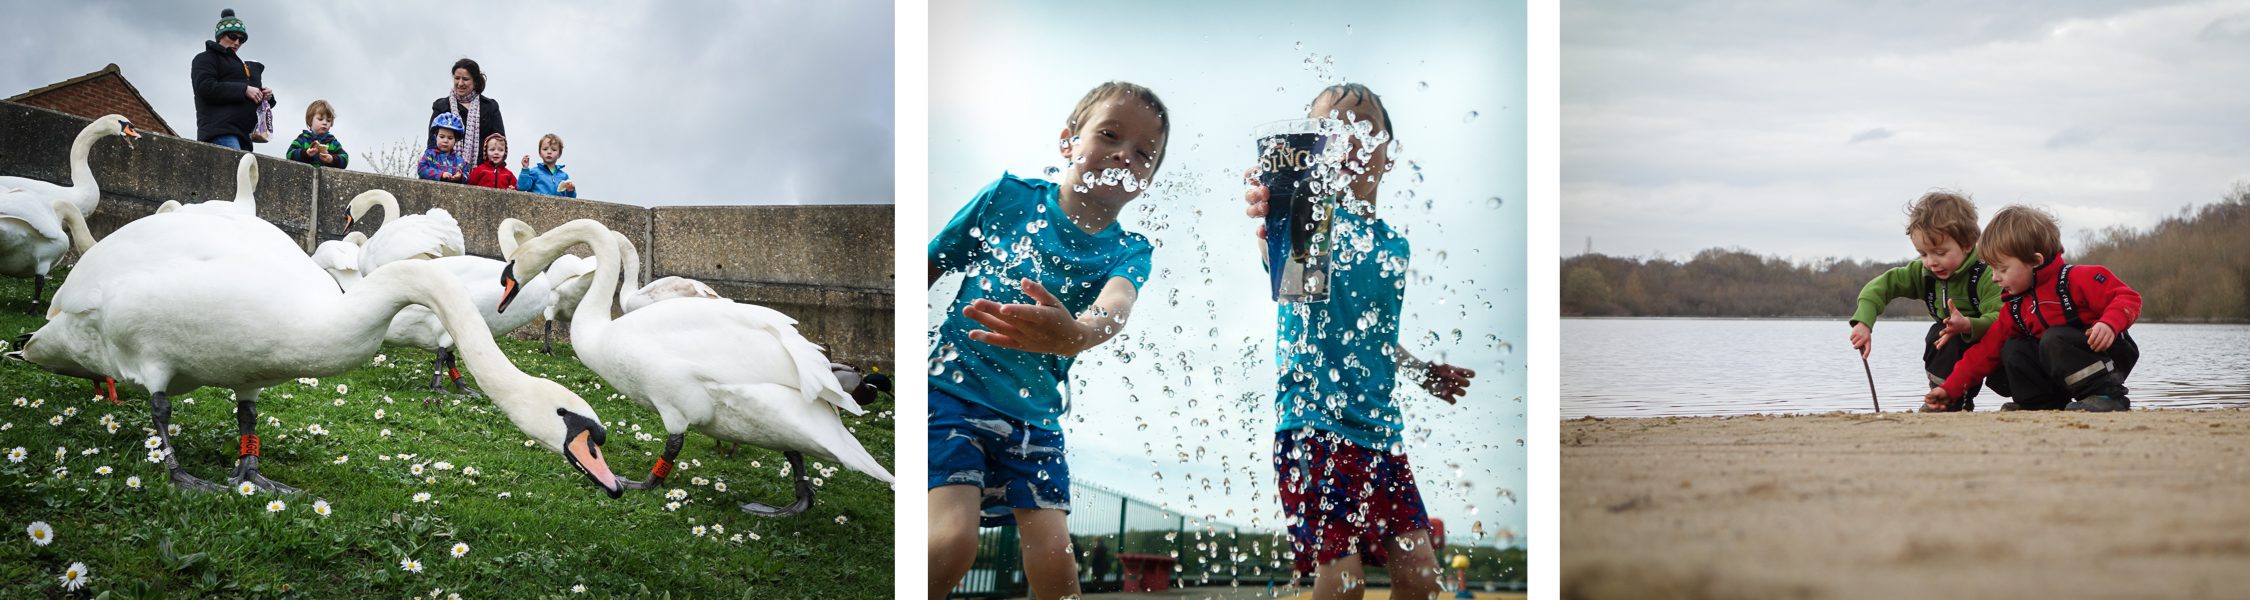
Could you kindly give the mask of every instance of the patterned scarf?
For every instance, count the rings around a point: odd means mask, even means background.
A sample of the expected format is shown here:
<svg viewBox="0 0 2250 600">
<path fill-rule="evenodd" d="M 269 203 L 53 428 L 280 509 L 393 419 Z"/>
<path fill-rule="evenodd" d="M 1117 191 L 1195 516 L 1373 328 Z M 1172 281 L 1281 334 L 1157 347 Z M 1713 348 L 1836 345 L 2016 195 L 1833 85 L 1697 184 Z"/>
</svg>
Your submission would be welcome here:
<svg viewBox="0 0 2250 600">
<path fill-rule="evenodd" d="M 462 157 L 464 163 L 475 164 L 483 162 L 480 154 L 481 132 L 481 94 L 473 92 L 466 96 L 453 96 L 450 105 L 452 112 L 464 122 L 465 129 L 460 142 L 456 144 L 456 153 Z M 465 105 L 467 111 L 465 115 L 461 113 Z"/>
</svg>

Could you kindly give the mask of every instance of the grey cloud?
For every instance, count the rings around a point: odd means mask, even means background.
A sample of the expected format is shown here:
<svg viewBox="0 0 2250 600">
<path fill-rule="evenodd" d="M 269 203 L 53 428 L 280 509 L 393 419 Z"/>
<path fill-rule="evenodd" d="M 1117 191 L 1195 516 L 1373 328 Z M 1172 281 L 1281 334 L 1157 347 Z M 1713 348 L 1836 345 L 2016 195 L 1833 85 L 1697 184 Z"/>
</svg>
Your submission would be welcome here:
<svg viewBox="0 0 2250 600">
<path fill-rule="evenodd" d="M 1876 141 L 1887 139 L 1892 137 L 1896 134 L 1891 128 L 1879 127 L 1858 132 L 1852 135 L 1849 139 L 1847 143 L 1855 144 L 1863 142 Z"/>
</svg>

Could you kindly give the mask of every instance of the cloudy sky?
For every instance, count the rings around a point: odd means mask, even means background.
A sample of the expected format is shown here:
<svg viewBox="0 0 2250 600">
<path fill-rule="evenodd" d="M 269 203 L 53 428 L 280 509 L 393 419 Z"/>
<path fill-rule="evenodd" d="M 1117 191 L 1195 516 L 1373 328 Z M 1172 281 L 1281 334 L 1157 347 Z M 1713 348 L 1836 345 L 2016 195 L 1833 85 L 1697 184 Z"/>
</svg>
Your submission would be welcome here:
<svg viewBox="0 0 2250 600">
<path fill-rule="evenodd" d="M 288 134 L 256 151 L 278 155 L 302 125 L 303 108 L 315 98 L 328 99 L 340 113 L 335 132 L 354 157 L 352 170 L 370 170 L 368 157 L 384 146 L 409 141 L 418 157 L 432 101 L 449 93 L 451 63 L 462 56 L 477 59 L 489 76 L 487 95 L 499 101 L 511 134 L 511 155 L 535 154 L 538 135 L 554 132 L 567 142 L 563 161 L 586 198 L 641 205 L 811 203 L 888 203 L 893 201 L 893 15 L 890 1 L 800 2 L 779 0 L 712 3 L 499 2 L 445 3 L 411 1 L 362 3 L 231 0 L 252 36 L 241 55 L 267 65 L 266 82 L 280 98 L 275 120 Z M 12 25 L 0 44 L 0 98 L 116 64 L 180 135 L 192 137 L 196 117 L 187 74 L 190 61 L 212 34 L 222 4 L 204 2 L 0 2 Z"/>
<path fill-rule="evenodd" d="M 1596 253 L 1684 257 L 1708 247 L 1737 247 L 1801 259 L 1834 256 L 1901 260 L 1913 254 L 1903 232 L 1903 205 L 1933 187 L 1971 192 L 1985 218 L 2011 202 L 2043 205 L 2058 214 L 2069 242 L 2081 231 L 2117 226 L 2145 228 L 2187 206 L 2209 203 L 2250 174 L 2250 87 L 2235 84 L 2250 68 L 2250 2 L 2148 2 L 2144 1 L 1792 3 L 1719 0 L 1681 3 L 1574 1 L 1562 6 L 1562 256 L 1582 253 L 1590 236 Z"/>
<path fill-rule="evenodd" d="M 1158 3 L 1096 14 L 1053 3 L 947 2 L 931 10 L 930 233 L 937 230 L 979 189 L 1006 171 L 1033 178 L 1060 161 L 1055 142 L 1070 109 L 1084 92 L 1103 81 L 1119 78 L 1148 86 L 1167 102 L 1174 118 L 1167 156 L 1150 192 L 1125 209 L 1122 225 L 1156 240 L 1155 277 L 1143 290 L 1127 333 L 1082 356 L 1074 370 L 1076 395 L 1065 428 L 1075 480 L 1097 483 L 1201 517 L 1272 530 L 1281 521 L 1271 464 L 1274 314 L 1251 235 L 1255 222 L 1242 215 L 1240 173 L 1255 159 L 1249 132 L 1258 123 L 1305 116 L 1306 106 L 1327 79 L 1365 82 L 1385 98 L 1404 149 L 1378 200 L 1381 217 L 1407 232 L 1413 257 L 1402 330 L 1410 352 L 1475 368 L 1481 376 L 1460 406 L 1448 406 L 1417 390 L 1397 394 L 1408 417 L 1410 455 L 1432 515 L 1448 521 L 1453 542 L 1468 543 L 1469 524 L 1483 520 L 1488 532 L 1524 531 L 1524 452 L 1525 222 L 1524 14 L 1522 7 L 1489 2 L 1440 3 L 1405 12 L 1371 12 L 1370 5 L 1295 1 L 1282 3 Z M 951 277 L 932 290 L 931 325 L 956 296 Z"/>
</svg>

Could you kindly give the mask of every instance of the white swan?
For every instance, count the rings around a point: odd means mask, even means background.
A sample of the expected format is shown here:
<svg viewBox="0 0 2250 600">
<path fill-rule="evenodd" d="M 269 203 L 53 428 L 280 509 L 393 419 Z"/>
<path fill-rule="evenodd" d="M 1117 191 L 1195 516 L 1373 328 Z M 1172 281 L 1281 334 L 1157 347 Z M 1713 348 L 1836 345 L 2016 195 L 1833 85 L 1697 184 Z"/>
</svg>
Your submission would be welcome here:
<svg viewBox="0 0 2250 600">
<path fill-rule="evenodd" d="M 257 207 L 254 195 L 261 175 L 256 154 L 245 152 L 238 162 L 236 173 L 237 192 L 231 201 L 209 201 L 193 204 L 184 204 L 174 200 L 166 200 L 155 212 L 160 214 L 181 210 L 193 212 L 227 213 L 257 216 Z"/>
<path fill-rule="evenodd" d="M 340 289 L 348 291 L 363 277 L 358 268 L 362 244 L 367 240 L 366 234 L 355 231 L 348 233 L 340 240 L 332 240 L 321 242 L 310 256 L 311 260 L 329 274 L 337 283 Z"/>
<path fill-rule="evenodd" d="M 31 193 L 48 201 L 61 200 L 69 202 L 83 215 L 92 215 L 96 210 L 100 197 L 100 190 L 88 161 L 92 146 L 102 138 L 123 135 L 129 148 L 140 135 L 131 123 L 121 115 L 111 114 L 96 119 L 78 133 L 72 144 L 68 158 L 73 186 L 68 186 L 17 176 L 0 176 L 0 191 L 14 189 Z M 50 202 L 41 202 L 38 206 L 47 206 Z"/>
<path fill-rule="evenodd" d="M 35 284 L 32 300 L 32 313 L 37 314 L 49 271 L 72 249 L 83 254 L 95 243 L 78 208 L 67 200 L 43 196 L 22 190 L 0 191 L 0 274 L 15 277 L 33 277 Z"/>
<path fill-rule="evenodd" d="M 552 302 L 553 294 L 548 277 L 536 276 L 520 284 L 520 289 L 506 289 L 494 283 L 502 281 L 506 264 L 498 260 L 472 255 L 439 257 L 428 261 L 448 272 L 468 290 L 468 297 L 480 314 L 492 336 L 505 335 L 527 325 L 541 314 L 539 310 L 521 310 L 505 313 L 498 310 L 501 300 L 512 293 L 522 305 L 543 309 Z M 425 308 L 411 306 L 399 312 L 393 319 L 385 337 L 386 341 L 432 350 L 435 354 L 431 391 L 443 393 L 447 391 L 443 384 L 449 380 L 460 391 L 475 394 L 479 391 L 461 381 L 461 375 L 455 367 L 454 341 L 435 314 Z M 518 219 L 504 219 L 498 230 L 504 253 L 512 251 L 516 235 L 531 228 Z M 425 398 L 425 405 L 436 401 L 436 395 Z"/>
<path fill-rule="evenodd" d="M 542 340 L 542 353 L 553 355 L 551 340 L 555 322 L 559 320 L 567 320 L 589 288 L 594 267 L 592 260 L 566 254 L 557 258 L 541 275 L 553 292 L 550 300 L 545 303 L 541 313 L 543 323 Z M 499 243 L 503 259 L 512 259 L 518 246 L 536 236 L 537 231 L 526 223 L 514 218 L 506 218 L 501 221 Z"/>
<path fill-rule="evenodd" d="M 389 192 L 382 190 L 370 190 L 357 195 L 350 203 L 345 229 L 350 229 L 371 207 L 380 206 L 383 212 L 383 221 L 362 246 L 360 270 L 363 274 L 371 273 L 376 267 L 399 260 L 428 259 L 462 255 L 464 251 L 464 238 L 457 221 L 445 209 L 433 207 L 424 214 L 401 216 L 397 199 Z"/>
<path fill-rule="evenodd" d="M 571 333 L 580 360 L 635 403 L 656 410 L 670 433 L 665 453 L 651 473 L 651 481 L 638 487 L 658 486 L 678 453 L 686 431 L 691 428 L 717 439 L 783 451 L 796 477 L 797 500 L 783 509 L 755 503 L 741 505 L 744 511 L 767 516 L 796 515 L 809 506 L 813 495 L 802 460 L 805 453 L 829 459 L 890 484 L 895 478 L 873 458 L 843 424 L 839 412 L 865 413 L 841 388 L 820 348 L 796 333 L 790 318 L 770 309 L 723 300 L 686 297 L 657 303 L 612 320 L 609 313 L 621 279 L 620 249 L 627 241 L 592 220 L 577 220 L 552 230 L 520 246 L 510 270 L 540 271 L 577 243 L 591 246 L 598 260 L 593 286 L 574 314 Z"/>
<path fill-rule="evenodd" d="M 606 435 L 592 407 L 563 386 L 522 373 L 501 354 L 459 284 L 440 268 L 410 260 L 372 272 L 350 292 L 339 292 L 331 279 L 304 257 L 295 241 L 262 220 L 242 215 L 178 212 L 141 218 L 120 228 L 84 256 L 48 311 L 48 322 L 9 355 L 65 375 L 108 374 L 149 391 L 165 464 L 175 485 L 198 490 L 218 489 L 180 469 L 167 428 L 172 411 L 168 396 L 205 387 L 234 389 L 242 450 L 229 484 L 248 482 L 270 491 L 293 491 L 259 475 L 255 404 L 261 388 L 303 377 L 339 374 L 364 365 L 379 347 L 383 329 L 391 316 L 410 303 L 433 307 L 456 337 L 464 357 L 512 423 L 615 496 L 621 491 L 598 450 Z"/>
<path fill-rule="evenodd" d="M 638 284 L 640 265 L 639 255 L 635 246 L 629 239 L 620 235 L 620 248 L 623 254 L 623 265 L 620 302 L 623 313 L 630 313 L 652 304 L 666 300 L 685 298 L 725 299 L 708 285 L 693 279 L 676 276 L 669 276 L 657 279 L 644 286 Z"/>
</svg>

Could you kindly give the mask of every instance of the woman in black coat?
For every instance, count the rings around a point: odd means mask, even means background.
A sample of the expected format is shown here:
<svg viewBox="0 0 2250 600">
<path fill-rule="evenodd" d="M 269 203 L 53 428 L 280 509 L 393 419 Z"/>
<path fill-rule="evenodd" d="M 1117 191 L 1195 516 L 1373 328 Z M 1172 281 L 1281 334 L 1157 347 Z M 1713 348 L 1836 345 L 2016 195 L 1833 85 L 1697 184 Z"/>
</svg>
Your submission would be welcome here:
<svg viewBox="0 0 2250 600">
<path fill-rule="evenodd" d="M 434 100 L 430 119 L 425 119 L 423 129 L 428 130 L 427 123 L 441 113 L 451 112 L 461 119 L 466 129 L 464 138 L 455 144 L 456 151 L 469 165 L 483 162 L 481 143 L 487 136 L 497 133 L 505 135 L 504 121 L 498 104 L 495 100 L 482 95 L 486 87 L 486 79 L 477 62 L 463 57 L 452 66 L 452 95 Z M 436 148 L 434 133 L 427 134 L 426 148 Z"/>
</svg>

